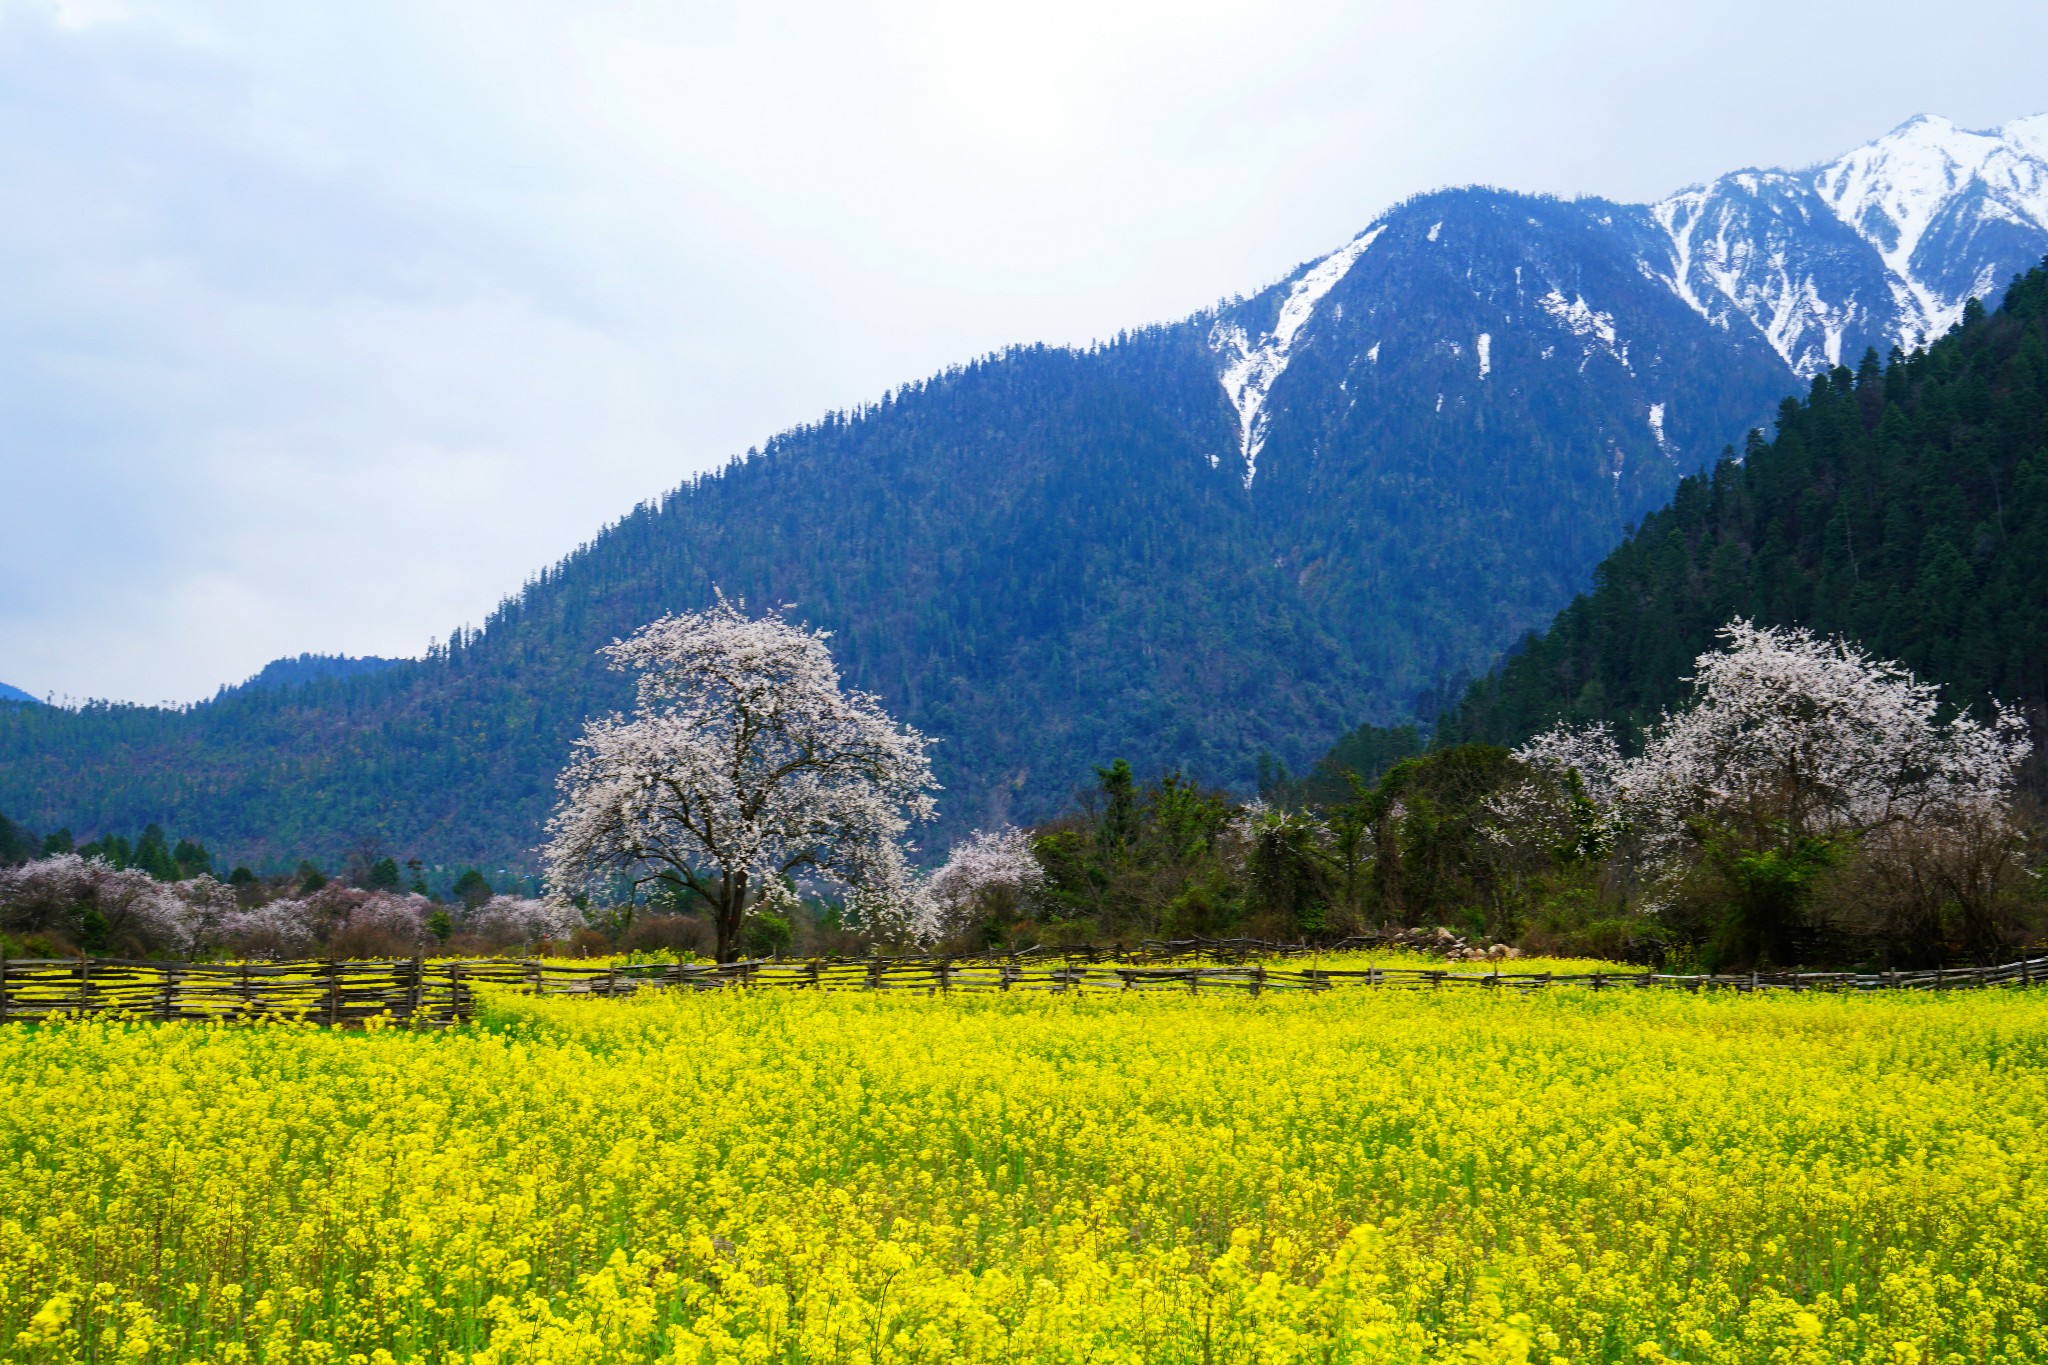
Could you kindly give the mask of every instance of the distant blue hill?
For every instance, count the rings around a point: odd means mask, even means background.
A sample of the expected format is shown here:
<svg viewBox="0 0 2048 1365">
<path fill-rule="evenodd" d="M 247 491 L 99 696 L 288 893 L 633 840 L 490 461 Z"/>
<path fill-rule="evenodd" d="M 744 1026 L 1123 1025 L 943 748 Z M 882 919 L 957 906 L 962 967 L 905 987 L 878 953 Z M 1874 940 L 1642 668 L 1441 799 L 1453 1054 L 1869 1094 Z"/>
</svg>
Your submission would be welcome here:
<svg viewBox="0 0 2048 1365">
<path fill-rule="evenodd" d="M 380 672 L 402 661 L 372 656 L 358 657 L 304 653 L 298 656 L 274 660 L 253 676 L 235 687 L 223 688 L 224 692 L 291 687 L 323 679 L 354 677 Z"/>
<path fill-rule="evenodd" d="M 14 702 L 39 703 L 40 699 L 22 690 L 0 682 L 0 702 Z"/>
</svg>

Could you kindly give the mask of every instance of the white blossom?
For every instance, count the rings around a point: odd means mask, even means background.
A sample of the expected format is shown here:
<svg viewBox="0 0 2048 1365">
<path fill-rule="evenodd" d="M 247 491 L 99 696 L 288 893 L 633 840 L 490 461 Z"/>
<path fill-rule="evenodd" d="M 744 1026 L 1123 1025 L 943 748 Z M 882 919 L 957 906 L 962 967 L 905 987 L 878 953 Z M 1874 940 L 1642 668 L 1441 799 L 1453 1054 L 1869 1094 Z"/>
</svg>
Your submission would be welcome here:
<svg viewBox="0 0 2048 1365">
<path fill-rule="evenodd" d="M 1006 892 L 1022 901 L 1045 885 L 1045 873 L 1034 852 L 1030 835 L 1020 829 L 1010 827 L 977 832 L 950 849 L 947 862 L 929 876 L 924 887 L 931 903 L 932 929 L 962 923 L 986 894 Z"/>
<path fill-rule="evenodd" d="M 557 898 L 535 899 L 497 895 L 465 914 L 461 920 L 461 928 L 484 937 L 530 945 L 541 940 L 566 941 L 578 930 L 586 927 L 581 911 L 567 900 Z"/>
<path fill-rule="evenodd" d="M 73 854 L 59 855 L 0 870 L 0 925 L 16 933 L 56 932 L 76 942 L 86 936 L 90 919 L 96 916 L 111 947 L 189 952 L 211 937 L 220 918 L 233 906 L 232 893 L 208 875 L 176 883 L 160 883 L 137 869 L 118 869 L 105 860 Z"/>
<path fill-rule="evenodd" d="M 640 673 L 632 718 L 614 715 L 589 722 L 558 784 L 561 795 L 544 852 L 551 889 L 560 896 L 582 887 L 602 893 L 615 875 L 643 883 L 661 877 L 679 881 L 710 903 L 721 959 L 730 959 L 752 898 L 786 875 L 842 886 L 863 912 L 882 922 L 915 917 L 915 897 L 901 841 L 910 821 L 931 818 L 933 783 L 923 735 L 892 720 L 872 695 L 844 691 L 821 632 L 792 626 L 775 613 L 750 619 L 722 598 L 707 610 L 663 618 L 604 651 L 613 668 Z"/>
<path fill-rule="evenodd" d="M 1576 728 L 1559 724 L 1529 740 L 1512 754 L 1528 771 L 1526 776 L 1486 798 L 1484 832 L 1495 843 L 1509 848 L 1540 849 L 1565 857 L 1600 857 L 1612 850 L 1620 821 L 1614 803 L 1623 759 L 1611 729 L 1605 723 Z"/>
<path fill-rule="evenodd" d="M 1649 729 L 1641 756 L 1624 760 L 1607 726 L 1556 727 L 1525 744 L 1515 755 L 1538 773 L 1561 779 L 1574 772 L 1610 827 L 1630 830 L 1651 868 L 1674 869 L 1691 854 L 1699 821 L 1812 836 L 1865 835 L 1901 824 L 1925 828 L 2005 817 L 2018 771 L 2032 749 L 2020 716 L 2001 707 L 1988 725 L 1960 715 L 1942 722 L 1938 690 L 1896 663 L 1880 661 L 1841 639 L 1822 639 L 1801 628 L 1772 628 L 1737 619 L 1720 632 L 1724 647 L 1697 657 L 1690 704 Z M 1562 785 L 1531 782 L 1494 797 L 1492 809 L 1505 838 L 1551 833 L 1570 812 Z"/>
<path fill-rule="evenodd" d="M 1759 627 L 1738 619 L 1720 632 L 1727 648 L 1698 656 L 1691 705 L 1650 730 L 1642 756 L 1622 765 L 1616 775 L 1616 798 L 1654 856 L 1676 854 L 1694 817 L 1758 826 L 1772 823 L 1805 836 L 1860 833 L 1896 823 L 1929 823 L 2005 808 L 2031 745 L 2019 716 L 2001 708 L 1988 726 L 1960 714 L 1941 724 L 1938 688 L 1839 639 L 1820 639 L 1804 629 Z"/>
<path fill-rule="evenodd" d="M 354 930 L 418 946 L 424 939 L 425 921 L 434 908 L 427 898 L 416 894 L 373 891 L 331 883 L 303 898 L 280 898 L 249 908 L 232 910 L 220 918 L 218 937 L 223 945 L 242 952 L 271 957 L 301 956 L 319 951 L 345 930 Z"/>
<path fill-rule="evenodd" d="M 227 946 L 260 956 L 289 957 L 311 954 L 318 941 L 314 921 L 304 900 L 280 898 L 247 908 L 238 908 L 224 915 L 220 927 L 220 937 Z"/>
<path fill-rule="evenodd" d="M 1622 756 L 1611 727 L 1604 723 L 1575 728 L 1560 723 L 1531 739 L 1514 751 L 1514 757 L 1534 770 L 1562 779 L 1569 771 L 1578 773 L 1586 795 L 1596 802 L 1607 803 L 1614 799 L 1617 778 L 1622 765 Z"/>
</svg>

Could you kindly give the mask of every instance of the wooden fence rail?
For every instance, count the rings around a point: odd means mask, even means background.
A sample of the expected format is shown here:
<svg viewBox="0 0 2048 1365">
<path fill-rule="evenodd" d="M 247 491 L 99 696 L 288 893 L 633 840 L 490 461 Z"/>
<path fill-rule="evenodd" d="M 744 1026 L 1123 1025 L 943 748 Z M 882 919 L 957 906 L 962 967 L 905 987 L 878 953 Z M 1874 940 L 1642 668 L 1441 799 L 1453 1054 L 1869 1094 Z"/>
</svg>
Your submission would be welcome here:
<svg viewBox="0 0 2048 1365">
<path fill-rule="evenodd" d="M 1239 940 L 1156 943 L 1129 949 L 1061 949 L 1011 955 L 947 956 L 585 966 L 528 959 L 452 960 L 321 960 L 223 964 L 79 958 L 0 960 L 0 1023 L 92 1013 L 117 1013 L 162 1020 L 290 1020 L 346 1027 L 377 1018 L 412 1027 L 437 1027 L 472 1018 L 476 983 L 515 985 L 530 993 L 626 996 L 644 989 L 749 987 L 824 990 L 1117 992 L 1320 991 L 1356 986 L 1434 990 L 1466 988 L 1533 990 L 1546 988 L 1823 991 L 1948 990 L 2048 983 L 2048 956 L 1994 966 L 1879 973 L 1820 972 L 1701 975 L 1524 972 L 1443 968 L 1275 966 L 1246 957 L 1308 958 L 1312 952 Z"/>
</svg>

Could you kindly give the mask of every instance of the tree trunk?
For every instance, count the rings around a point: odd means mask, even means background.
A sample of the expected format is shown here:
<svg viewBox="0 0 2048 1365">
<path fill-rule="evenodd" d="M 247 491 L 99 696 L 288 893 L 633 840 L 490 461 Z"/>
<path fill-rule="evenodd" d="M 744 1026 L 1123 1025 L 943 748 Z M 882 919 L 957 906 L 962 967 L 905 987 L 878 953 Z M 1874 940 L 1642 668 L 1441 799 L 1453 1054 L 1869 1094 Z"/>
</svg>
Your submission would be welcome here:
<svg viewBox="0 0 2048 1365">
<path fill-rule="evenodd" d="M 721 903 L 714 907 L 714 922 L 716 933 L 716 958 L 721 964 L 738 960 L 739 935 L 744 915 L 749 874 L 744 871 L 727 875 L 723 880 L 724 894 Z"/>
</svg>

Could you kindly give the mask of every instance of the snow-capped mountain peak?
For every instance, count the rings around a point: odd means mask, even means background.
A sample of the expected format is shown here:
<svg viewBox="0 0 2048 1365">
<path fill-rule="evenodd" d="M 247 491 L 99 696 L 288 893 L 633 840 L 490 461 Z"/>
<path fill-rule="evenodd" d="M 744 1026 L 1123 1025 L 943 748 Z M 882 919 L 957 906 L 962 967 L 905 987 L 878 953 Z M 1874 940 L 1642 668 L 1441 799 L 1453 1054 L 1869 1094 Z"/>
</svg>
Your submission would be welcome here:
<svg viewBox="0 0 2048 1365">
<path fill-rule="evenodd" d="M 1988 296 L 2011 271 L 2037 261 L 2048 246 L 2048 114 L 2019 119 L 1991 131 L 1964 130 L 1945 118 L 1923 114 L 1833 161 L 1800 171 L 1740 171 L 1678 193 L 1648 209 L 1671 243 L 1670 260 L 1645 263 L 1699 314 L 1725 329 L 1739 318 L 1756 327 L 1794 372 L 1805 378 L 1849 359 L 1865 345 L 1911 347 L 1954 324 L 1971 296 Z"/>
<path fill-rule="evenodd" d="M 1922 115 L 1831 161 L 1800 169 L 1744 168 L 1646 205 L 1519 196 L 1477 188 L 1437 191 L 1391 210 L 1357 236 L 1268 289 L 1203 317 L 1209 360 L 1234 423 L 1244 485 L 1271 499 L 1367 427 L 1410 405 L 1438 431 L 1458 413 L 1489 423 L 1549 380 L 1530 368 L 1563 354 L 1589 383 L 1614 390 L 1599 442 L 1645 469 L 1714 449 L 1768 418 L 1768 401 L 1731 419 L 1686 400 L 1666 423 L 1665 395 L 1686 390 L 1673 378 L 1711 352 L 1729 369 L 1708 384 L 1716 393 L 1778 393 L 1789 376 L 1807 379 L 1896 346 L 1909 350 L 1956 324 L 1973 295 L 1994 306 L 2007 279 L 2048 257 L 2048 113 L 1983 131 Z"/>
<path fill-rule="evenodd" d="M 1814 187 L 1837 216 L 1873 246 L 1907 292 L 1920 317 L 1906 320 L 1900 339 L 1915 321 L 1922 332 L 1937 332 L 1954 323 L 1968 297 L 1999 283 L 1981 268 L 1960 281 L 1921 254 L 1933 233 L 1971 229 L 1989 220 L 2048 231 L 2048 115 L 2022 119 L 1990 132 L 1961 129 L 1947 119 L 1922 115 L 1815 171 Z"/>
</svg>

